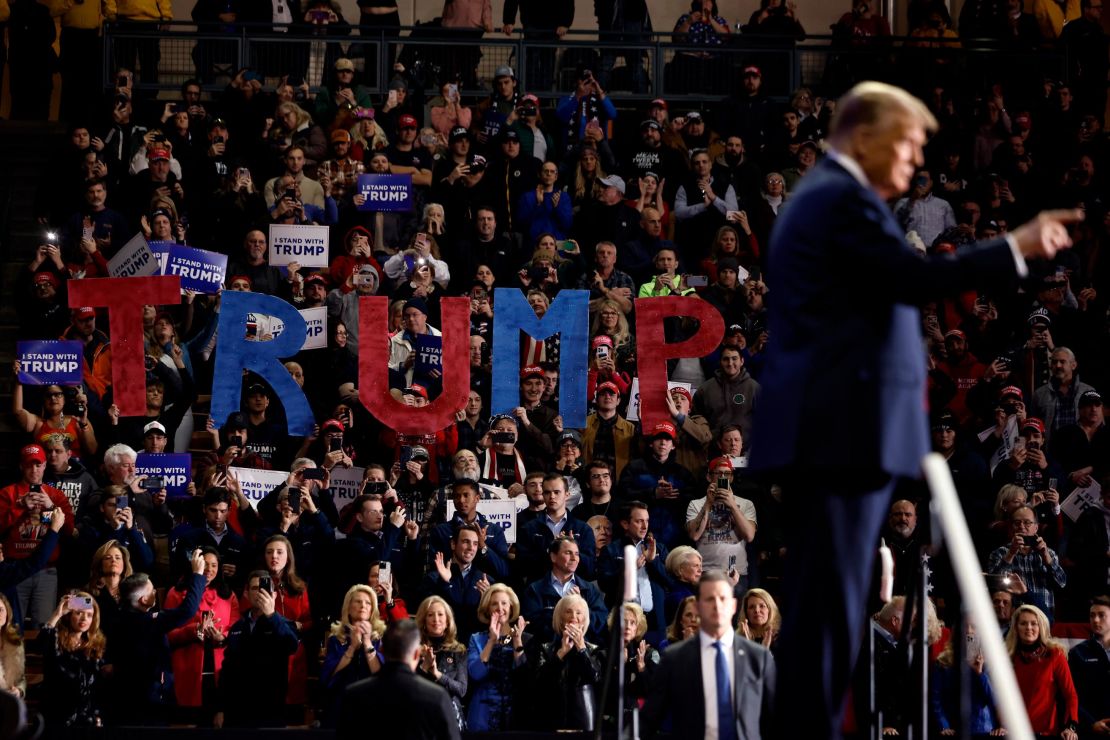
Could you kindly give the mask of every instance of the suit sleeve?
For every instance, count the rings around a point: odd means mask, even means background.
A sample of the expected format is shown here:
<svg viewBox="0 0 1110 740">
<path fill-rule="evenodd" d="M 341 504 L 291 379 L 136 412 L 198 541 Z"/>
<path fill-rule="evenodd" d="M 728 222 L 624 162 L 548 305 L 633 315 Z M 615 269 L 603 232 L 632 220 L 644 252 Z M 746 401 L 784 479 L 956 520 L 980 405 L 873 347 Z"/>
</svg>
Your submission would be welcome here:
<svg viewBox="0 0 1110 740">
<path fill-rule="evenodd" d="M 642 719 L 642 736 L 647 740 L 655 737 L 665 716 L 666 709 L 670 706 L 673 699 L 669 678 L 673 672 L 677 670 L 674 651 L 668 649 L 664 653 L 658 670 L 654 671 L 643 710 Z"/>
<path fill-rule="evenodd" d="M 762 676 L 762 701 L 760 723 L 762 737 L 775 737 L 775 728 L 774 720 L 776 677 L 777 669 L 774 656 L 770 650 L 763 651 L 764 661 Z"/>
</svg>

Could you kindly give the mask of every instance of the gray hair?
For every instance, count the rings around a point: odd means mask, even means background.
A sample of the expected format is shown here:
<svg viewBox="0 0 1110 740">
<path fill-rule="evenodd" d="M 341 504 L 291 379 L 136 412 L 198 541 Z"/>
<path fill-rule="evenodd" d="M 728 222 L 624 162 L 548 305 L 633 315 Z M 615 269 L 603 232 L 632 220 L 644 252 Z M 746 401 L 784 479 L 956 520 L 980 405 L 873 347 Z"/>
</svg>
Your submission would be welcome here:
<svg viewBox="0 0 1110 740">
<path fill-rule="evenodd" d="M 124 443 L 120 443 L 110 447 L 104 454 L 104 461 L 105 465 L 110 466 L 118 465 L 125 461 L 135 461 L 137 457 L 136 451 Z"/>
<path fill-rule="evenodd" d="M 290 472 L 303 468 L 316 468 L 317 466 L 316 462 L 312 459 L 307 457 L 302 457 L 294 460 L 290 467 Z"/>
<path fill-rule="evenodd" d="M 136 573 L 123 579 L 120 584 L 120 599 L 129 606 L 133 608 L 138 606 L 140 600 L 143 594 L 146 590 L 146 586 L 151 583 L 149 576 L 143 573 Z"/>
</svg>

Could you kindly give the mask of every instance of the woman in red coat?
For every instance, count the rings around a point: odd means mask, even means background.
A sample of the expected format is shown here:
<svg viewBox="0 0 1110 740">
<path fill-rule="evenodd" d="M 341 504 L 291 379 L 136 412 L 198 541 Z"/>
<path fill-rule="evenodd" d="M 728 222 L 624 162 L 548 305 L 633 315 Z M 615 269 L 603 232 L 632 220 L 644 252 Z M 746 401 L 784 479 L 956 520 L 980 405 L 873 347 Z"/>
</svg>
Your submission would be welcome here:
<svg viewBox="0 0 1110 740">
<path fill-rule="evenodd" d="M 296 573 L 294 554 L 290 541 L 282 535 L 274 535 L 265 540 L 263 547 L 263 566 L 270 574 L 273 586 L 276 612 L 290 621 L 300 641 L 297 651 L 289 660 L 288 690 L 286 700 L 294 724 L 301 724 L 296 718 L 303 717 L 303 708 L 307 699 L 306 681 L 308 665 L 304 639 L 311 629 L 313 623 L 306 584 Z"/>
<path fill-rule="evenodd" d="M 1062 740 L 1078 740 L 1078 699 L 1063 646 L 1052 638 L 1047 617 L 1039 608 L 1024 604 L 1014 611 L 1006 642 L 1034 733 L 1039 737 L 1058 737 Z"/>
<path fill-rule="evenodd" d="M 211 546 L 202 547 L 206 584 L 197 613 L 189 622 L 169 632 L 168 639 L 172 651 L 171 655 L 176 702 L 190 717 L 182 719 L 206 726 L 210 726 L 215 710 L 215 691 L 223 660 L 224 644 L 228 631 L 241 617 L 232 587 L 223 580 L 219 551 Z M 167 610 L 175 608 L 184 600 L 187 590 L 184 580 L 166 594 L 164 606 Z"/>
</svg>

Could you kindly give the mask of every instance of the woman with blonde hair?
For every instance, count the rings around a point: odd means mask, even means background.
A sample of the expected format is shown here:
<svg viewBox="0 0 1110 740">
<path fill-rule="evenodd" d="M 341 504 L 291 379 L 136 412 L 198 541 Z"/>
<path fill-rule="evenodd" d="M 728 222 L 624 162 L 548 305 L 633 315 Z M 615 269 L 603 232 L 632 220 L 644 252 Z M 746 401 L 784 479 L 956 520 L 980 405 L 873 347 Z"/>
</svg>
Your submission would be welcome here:
<svg viewBox="0 0 1110 740">
<path fill-rule="evenodd" d="M 1000 722 L 993 700 L 993 691 L 980 643 L 976 636 L 974 627 L 968 623 L 965 634 L 966 644 L 964 657 L 971 670 L 970 675 L 971 686 L 969 712 L 965 725 L 972 736 L 977 737 L 1001 734 Z M 937 659 L 937 666 L 929 672 L 931 713 L 941 736 L 955 735 L 951 720 L 955 719 L 960 711 L 959 678 L 959 666 L 955 665 L 955 640 L 949 640 Z"/>
<path fill-rule="evenodd" d="M 604 334 L 612 339 L 617 367 L 621 370 L 634 375 L 636 366 L 635 359 L 635 339 L 627 317 L 616 302 L 605 298 L 598 305 L 594 313 L 591 329 L 591 339 Z"/>
<path fill-rule="evenodd" d="M 6 691 L 22 698 L 26 697 L 25 653 L 22 635 L 14 621 L 10 601 L 0 593 L 0 691 Z"/>
<path fill-rule="evenodd" d="M 514 679 L 517 671 L 527 663 L 524 648 L 524 630 L 528 623 L 520 615 L 520 602 L 514 591 L 505 584 L 495 583 L 483 593 L 477 609 L 478 621 L 489 626 L 488 630 L 475 632 L 469 639 L 467 665 L 469 678 L 474 684 L 467 716 L 467 725 L 470 732 L 502 731 L 513 727 L 513 709 Z"/>
<path fill-rule="evenodd" d="M 382 657 L 379 652 L 380 641 L 386 626 L 380 615 L 377 597 L 373 589 L 368 585 L 356 584 L 347 591 L 340 614 L 340 621 L 333 624 L 325 648 L 325 656 L 321 667 L 320 682 L 330 697 L 330 709 L 325 720 L 330 725 L 334 725 L 339 703 L 347 687 L 380 671 L 382 664 Z"/>
<path fill-rule="evenodd" d="M 86 587 L 87 591 L 92 594 L 98 605 L 101 628 L 106 635 L 112 635 L 122 609 L 120 601 L 119 587 L 122 580 L 134 573 L 129 551 L 118 540 L 109 540 L 100 546 L 92 556 L 90 568 L 90 579 Z"/>
<path fill-rule="evenodd" d="M 775 601 L 769 592 L 760 588 L 752 588 L 745 593 L 741 601 L 741 617 L 737 632 L 742 637 L 767 647 L 771 647 L 781 628 L 781 615 Z"/>
<path fill-rule="evenodd" d="M 1026 604 L 1015 609 L 1011 619 L 1011 625 L 1005 640 L 1007 650 L 1011 657 L 1015 674 L 1034 733 L 1038 736 L 1058 737 L 1062 740 L 1078 740 L 1078 699 L 1063 645 L 1052 638 L 1047 615 L 1036 607 Z"/>
<path fill-rule="evenodd" d="M 304 153 L 306 177 L 313 175 L 317 164 L 327 157 L 328 146 L 326 137 L 322 128 L 314 123 L 309 113 L 293 102 L 283 102 L 278 105 L 275 114 L 275 125 L 268 133 L 271 149 L 275 155 L 282 156 L 290 146 L 300 147 Z"/>
<path fill-rule="evenodd" d="M 595 704 L 595 691 L 600 683 L 604 661 L 603 654 L 599 646 L 585 641 L 589 628 L 589 606 L 584 598 L 574 593 L 561 598 L 554 608 L 552 619 L 555 638 L 541 648 L 538 655 L 536 673 L 536 689 L 548 699 L 539 705 L 543 714 L 539 727 L 544 730 L 592 730 L 596 727 Z"/>
<path fill-rule="evenodd" d="M 466 647 L 457 641 L 457 629 L 453 612 L 449 604 L 443 598 L 434 595 L 426 598 L 418 608 L 415 619 L 420 630 L 422 651 L 421 660 L 417 670 L 418 674 L 446 689 L 455 708 L 456 716 L 461 731 L 466 730 L 463 703 L 468 687 L 467 663 L 465 659 Z"/>
<path fill-rule="evenodd" d="M 620 663 L 625 671 L 624 684 L 625 691 L 624 702 L 625 713 L 630 713 L 632 708 L 639 706 L 645 698 L 656 667 L 660 661 L 659 652 L 644 639 L 648 628 L 647 618 L 641 606 L 631 601 L 623 604 L 624 616 L 624 631 L 622 637 L 622 659 Z M 614 718 L 616 711 L 615 691 L 610 694 L 610 701 L 606 709 L 607 717 Z M 616 629 L 615 613 L 610 613 L 607 623 L 610 630 Z M 618 676 L 615 672 L 610 679 L 610 685 L 616 688 Z"/>
<path fill-rule="evenodd" d="M 99 681 L 104 662 L 106 639 L 100 628 L 100 612 L 98 604 L 90 593 L 76 592 L 63 596 L 51 618 L 43 626 L 38 636 L 39 648 L 43 657 L 43 714 L 49 727 L 59 728 L 100 726 L 102 722 L 98 699 Z"/>
</svg>

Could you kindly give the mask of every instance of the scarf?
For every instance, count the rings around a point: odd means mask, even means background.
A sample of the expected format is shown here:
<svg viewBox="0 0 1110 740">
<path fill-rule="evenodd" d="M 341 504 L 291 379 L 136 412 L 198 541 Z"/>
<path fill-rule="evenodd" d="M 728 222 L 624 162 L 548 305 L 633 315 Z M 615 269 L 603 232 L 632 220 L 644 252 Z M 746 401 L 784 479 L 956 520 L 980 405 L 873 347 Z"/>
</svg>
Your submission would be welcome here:
<svg viewBox="0 0 1110 740">
<path fill-rule="evenodd" d="M 500 481 L 497 462 L 498 458 L 498 454 L 492 447 L 486 451 L 485 457 L 481 464 L 481 480 Z M 519 453 L 514 449 L 516 476 L 514 482 L 523 484 L 527 474 L 523 461 Z"/>
</svg>

